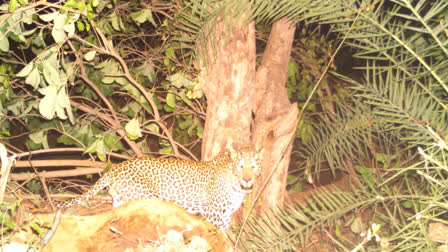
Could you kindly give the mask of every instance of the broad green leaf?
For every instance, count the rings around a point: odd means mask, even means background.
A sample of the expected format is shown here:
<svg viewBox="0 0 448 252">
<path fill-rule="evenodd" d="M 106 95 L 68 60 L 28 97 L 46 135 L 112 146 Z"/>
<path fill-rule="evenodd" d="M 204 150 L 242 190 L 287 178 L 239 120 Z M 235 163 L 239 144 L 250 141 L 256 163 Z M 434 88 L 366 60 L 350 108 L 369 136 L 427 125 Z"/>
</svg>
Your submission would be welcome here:
<svg viewBox="0 0 448 252">
<path fill-rule="evenodd" d="M 4 52 L 8 52 L 9 50 L 9 41 L 6 35 L 7 34 L 0 33 L 0 38 L 3 38 L 0 41 L 0 50 L 2 50 Z"/>
<path fill-rule="evenodd" d="M 175 56 L 174 49 L 171 47 L 169 48 L 165 51 L 165 55 L 174 59 L 176 59 L 176 54 Z"/>
<path fill-rule="evenodd" d="M 13 229 L 17 226 L 16 225 L 12 220 L 8 219 L 4 220 L 2 218 L 2 224 L 3 222 L 5 226 L 6 226 L 4 230 L 6 231 L 7 230 Z"/>
<path fill-rule="evenodd" d="M 90 30 L 90 23 L 86 23 L 86 31 L 89 32 Z"/>
<path fill-rule="evenodd" d="M 57 142 L 61 144 L 63 144 L 69 146 L 76 145 L 74 146 L 81 147 L 81 145 L 76 141 L 72 138 L 68 136 L 64 135 L 60 135 L 62 136 L 58 137 Z"/>
<path fill-rule="evenodd" d="M 46 145 L 48 149 L 48 143 L 46 135 L 44 135 L 42 131 L 38 131 L 40 132 L 36 132 L 29 135 L 30 140 L 35 143 L 44 145 L 44 149 Z"/>
<path fill-rule="evenodd" d="M 30 85 L 34 87 L 34 89 L 37 89 L 41 80 L 40 74 L 37 68 L 34 68 L 31 72 L 27 77 L 25 80 L 25 83 Z"/>
<path fill-rule="evenodd" d="M 50 64 L 45 64 L 45 66 L 43 69 L 43 74 L 45 78 L 45 79 L 50 86 L 59 87 L 61 87 L 63 84 L 60 78 L 59 71 L 56 69 Z"/>
<path fill-rule="evenodd" d="M 93 60 L 96 54 L 96 51 L 92 51 L 94 50 L 90 51 L 85 54 L 84 55 L 84 59 L 88 61 L 89 61 Z"/>
<path fill-rule="evenodd" d="M 22 102 L 17 101 L 19 102 L 15 102 L 7 106 L 7 110 L 11 111 L 12 112 L 14 116 L 18 116 L 20 114 L 21 110 L 22 107 L 23 109 L 24 103 Z"/>
<path fill-rule="evenodd" d="M 125 113 L 129 116 L 131 117 L 134 116 L 137 112 L 141 110 L 141 105 L 139 103 L 135 102 L 131 102 L 124 106 L 120 111 L 121 111 Z"/>
<path fill-rule="evenodd" d="M 10 87 L 10 83 L 9 78 L 7 78 L 3 80 L 3 86 L 6 90 L 7 89 Z"/>
<path fill-rule="evenodd" d="M 173 150 L 171 146 L 170 147 L 166 147 L 159 150 L 159 153 L 162 154 L 172 154 L 173 152 Z"/>
<path fill-rule="evenodd" d="M 146 17 L 144 11 L 145 10 L 141 10 L 141 11 L 133 13 L 130 14 L 130 17 L 136 22 L 140 23 L 144 23 L 146 21 Z"/>
<path fill-rule="evenodd" d="M 86 8 L 86 4 L 82 1 L 78 1 L 77 4 L 76 8 L 77 8 L 82 11 Z"/>
<path fill-rule="evenodd" d="M 58 43 L 62 42 L 66 39 L 65 38 L 66 35 L 64 30 L 66 19 L 66 14 L 58 14 L 54 19 L 54 25 L 52 31 L 52 35 L 54 40 Z"/>
<path fill-rule="evenodd" d="M 52 66 L 56 69 L 59 69 L 59 65 L 58 56 L 59 51 L 58 51 L 57 47 L 50 47 L 52 48 L 46 51 L 47 52 L 42 53 L 41 57 L 44 59 L 44 64 L 48 64 Z"/>
<path fill-rule="evenodd" d="M 168 93 L 166 96 L 166 103 L 169 107 L 174 108 L 176 107 L 176 95 L 172 93 Z"/>
<path fill-rule="evenodd" d="M 200 138 L 202 139 L 203 135 L 203 127 L 199 124 L 197 127 L 197 131 L 196 135 Z"/>
<path fill-rule="evenodd" d="M 6 66 L 7 65 L 1 64 L 0 65 L 0 74 L 6 74 L 8 70 Z M 4 76 L 0 76 L 1 77 L 2 77 Z"/>
<path fill-rule="evenodd" d="M 121 30 L 120 23 L 119 19 L 121 18 L 117 17 L 116 13 L 112 13 L 109 17 L 109 19 L 113 29 L 117 31 L 120 31 Z"/>
<path fill-rule="evenodd" d="M 65 3 L 64 7 L 66 7 L 77 8 L 78 6 L 78 1 L 76 0 L 67 0 Z"/>
<path fill-rule="evenodd" d="M 68 33 L 67 34 L 68 36 L 72 36 L 75 32 L 75 23 L 73 22 L 69 22 L 69 23 L 64 25 L 64 31 Z"/>
<path fill-rule="evenodd" d="M 54 118 L 55 110 L 56 112 L 57 100 L 57 88 L 53 86 L 49 86 L 44 88 L 39 89 L 39 91 L 43 96 L 44 94 L 44 98 L 42 98 L 39 104 L 39 111 L 41 115 L 50 120 Z"/>
<path fill-rule="evenodd" d="M 118 138 L 114 135 L 108 134 L 109 135 L 105 135 L 104 139 L 104 143 L 107 148 L 108 149 L 112 149 L 113 145 L 117 142 Z"/>
<path fill-rule="evenodd" d="M 150 131 L 157 133 L 159 133 L 159 127 L 156 123 L 152 123 L 147 126 Z"/>
<path fill-rule="evenodd" d="M 98 158 L 102 161 L 106 161 L 106 150 L 105 145 L 103 140 L 102 140 L 98 141 L 98 142 L 96 146 L 96 152 L 98 156 Z"/>
<path fill-rule="evenodd" d="M 29 134 L 30 139 L 35 143 L 39 143 L 38 144 L 42 143 L 42 142 L 44 138 L 44 132 L 40 131 L 38 132 L 36 132 Z"/>
<path fill-rule="evenodd" d="M 135 118 L 134 118 L 125 125 L 125 129 L 128 137 L 132 140 L 135 140 L 143 136 L 142 135 L 142 134 L 138 120 Z"/>
<path fill-rule="evenodd" d="M 23 32 L 22 35 L 27 36 L 34 34 L 34 32 L 38 29 L 36 28 L 29 30 Z"/>
<path fill-rule="evenodd" d="M 202 88 L 199 82 L 192 82 L 194 85 L 192 89 L 193 90 L 188 90 L 186 97 L 189 99 L 199 99 L 203 97 L 203 93 Z M 188 103 L 187 100 L 186 102 Z"/>
<path fill-rule="evenodd" d="M 77 29 L 80 31 L 84 31 L 85 29 L 85 27 L 84 22 L 80 21 L 78 21 L 76 22 L 77 26 Z"/>
<path fill-rule="evenodd" d="M 111 84 L 115 81 L 115 77 L 105 77 L 101 79 L 101 83 L 102 82 L 105 84 Z"/>
<path fill-rule="evenodd" d="M 150 21 L 153 25 L 157 27 L 157 26 L 153 18 L 151 10 L 147 9 L 137 12 L 129 14 L 133 20 L 138 23 L 143 23 L 147 21 Z"/>
<path fill-rule="evenodd" d="M 404 208 L 408 209 L 412 209 L 414 205 L 412 201 L 408 200 L 404 200 L 406 201 L 402 201 L 401 204 Z"/>
<path fill-rule="evenodd" d="M 190 137 L 194 135 L 194 129 L 196 128 L 196 124 L 195 126 L 194 124 L 190 126 L 187 130 L 188 137 L 189 135 Z"/>
<path fill-rule="evenodd" d="M 362 232 L 363 230 L 363 223 L 361 218 L 360 217 L 356 217 L 350 227 L 350 228 L 353 233 L 358 234 Z"/>
<path fill-rule="evenodd" d="M 33 69 L 34 67 L 34 62 L 32 61 L 24 67 L 16 76 L 19 77 L 24 77 L 28 76 Z"/>
<path fill-rule="evenodd" d="M 170 65 L 170 61 L 169 58 L 164 58 L 163 60 L 164 66 L 168 67 L 168 69 Z"/>
<path fill-rule="evenodd" d="M 39 15 L 37 16 L 42 20 L 46 22 L 50 22 L 50 21 L 54 20 L 54 18 L 60 13 L 57 11 L 55 12 L 47 14 Z"/>
<path fill-rule="evenodd" d="M 165 105 L 164 103 L 163 108 L 166 112 L 173 112 L 175 109 L 171 107 L 166 104 Z"/>
<path fill-rule="evenodd" d="M 167 77 L 167 80 L 171 82 L 171 84 L 175 86 L 176 88 L 187 87 L 191 85 L 192 83 L 191 81 L 186 78 L 183 74 L 179 73 L 176 73 Z M 168 50 L 167 51 L 168 53 Z"/>
<path fill-rule="evenodd" d="M 99 3 L 99 0 L 92 0 L 92 2 L 91 2 L 93 7 L 97 7 Z"/>
<path fill-rule="evenodd" d="M 0 136 L 4 136 L 9 137 L 11 136 L 11 133 L 10 132 L 5 130 L 6 131 L 1 131 L 0 134 Z"/>
<path fill-rule="evenodd" d="M 8 10 L 10 12 L 14 12 L 18 6 L 19 5 L 17 1 L 18 0 L 10 0 Z"/>
<path fill-rule="evenodd" d="M 56 113 L 59 118 L 63 120 L 67 119 L 67 116 L 65 112 L 65 109 L 68 109 L 70 105 L 68 96 L 67 95 L 64 88 L 61 88 L 59 91 L 57 96 Z"/>
<path fill-rule="evenodd" d="M 46 44 L 43 38 L 43 30 L 44 29 L 40 30 L 39 34 L 34 38 L 32 43 L 34 43 L 32 44 L 38 47 L 46 47 Z"/>
<path fill-rule="evenodd" d="M 84 153 L 95 153 L 96 151 L 96 146 L 97 146 L 99 141 L 101 140 L 98 139 L 96 140 L 85 148 Z"/>
<path fill-rule="evenodd" d="M 119 138 L 114 134 L 107 134 L 104 138 L 104 142 L 108 150 L 112 150 L 117 151 L 124 150 L 124 148 L 120 141 L 118 141 Z"/>
<path fill-rule="evenodd" d="M 135 68 L 136 75 L 142 75 L 146 76 L 151 83 L 154 82 L 155 78 L 155 74 L 154 67 L 149 64 L 145 61 L 144 63 L 139 66 Z"/>
<path fill-rule="evenodd" d="M 183 130 L 184 129 L 185 129 L 191 125 L 192 124 L 192 120 L 190 119 L 186 119 L 188 120 L 180 121 L 178 125 L 179 125 L 179 128 Z"/>
</svg>

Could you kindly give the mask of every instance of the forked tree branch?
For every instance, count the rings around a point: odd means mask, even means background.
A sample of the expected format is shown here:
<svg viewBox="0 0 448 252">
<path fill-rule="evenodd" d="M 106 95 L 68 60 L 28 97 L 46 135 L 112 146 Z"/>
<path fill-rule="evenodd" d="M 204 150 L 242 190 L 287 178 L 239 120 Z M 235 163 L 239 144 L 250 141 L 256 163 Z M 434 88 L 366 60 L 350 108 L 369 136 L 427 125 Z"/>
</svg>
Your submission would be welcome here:
<svg viewBox="0 0 448 252">
<path fill-rule="evenodd" d="M 171 134 L 164 124 L 163 120 L 161 120 L 156 104 L 152 98 L 146 90 L 139 82 L 134 79 L 129 70 L 125 61 L 115 50 L 109 43 L 107 39 L 100 29 L 95 28 L 95 30 L 101 39 L 101 42 L 106 46 L 106 50 L 96 47 L 102 53 L 107 54 L 115 58 L 120 64 L 123 70 L 124 74 L 123 74 L 142 94 L 148 102 L 152 108 L 153 114 L 155 121 L 159 126 L 167 137 L 170 143 L 173 148 L 175 155 L 179 155 L 178 148 L 178 144 L 173 138 Z M 96 27 L 94 23 L 92 23 L 92 27 Z"/>
<path fill-rule="evenodd" d="M 131 148 L 137 156 L 144 156 L 144 152 L 138 147 L 136 143 L 128 138 L 126 132 L 121 125 L 115 110 L 112 105 L 109 101 L 94 83 L 89 79 L 85 70 L 84 64 L 82 58 L 79 54 L 80 54 L 76 49 L 70 40 L 66 40 L 68 44 L 73 51 L 76 58 L 79 63 L 80 69 L 80 75 L 81 79 L 87 83 L 96 93 L 102 100 L 110 111 L 112 115 L 113 119 L 107 121 L 113 126 L 111 127 L 116 129 L 118 134 L 122 137 Z"/>
</svg>

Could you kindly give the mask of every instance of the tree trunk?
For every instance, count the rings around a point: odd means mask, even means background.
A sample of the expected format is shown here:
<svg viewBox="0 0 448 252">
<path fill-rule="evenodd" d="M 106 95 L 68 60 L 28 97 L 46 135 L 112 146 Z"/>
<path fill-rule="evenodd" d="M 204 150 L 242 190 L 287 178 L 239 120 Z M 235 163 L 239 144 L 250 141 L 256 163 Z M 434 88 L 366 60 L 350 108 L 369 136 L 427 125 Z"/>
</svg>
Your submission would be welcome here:
<svg viewBox="0 0 448 252">
<path fill-rule="evenodd" d="M 289 102 L 285 86 L 290 52 L 295 29 L 293 23 L 281 20 L 274 24 L 263 59 L 262 66 L 255 72 L 256 63 L 255 32 L 254 21 L 244 26 L 241 21 L 229 34 L 221 21 L 215 25 L 213 35 L 205 42 L 206 56 L 200 60 L 201 71 L 199 75 L 207 100 L 207 110 L 202 147 L 202 160 L 210 160 L 230 143 L 236 148 L 256 144 L 255 148 L 265 148 L 262 175 L 258 179 L 255 192 L 259 191 L 262 185 L 267 181 L 267 186 L 263 193 L 262 208 L 283 205 L 286 187 L 286 179 L 292 145 L 292 136 L 295 132 L 296 121 L 298 113 L 297 105 Z M 280 161 L 273 176 L 268 180 L 269 174 L 271 170 L 280 159 Z M 241 219 L 241 210 L 237 216 Z"/>
<path fill-rule="evenodd" d="M 256 192 L 260 191 L 266 182 L 266 186 L 263 191 L 261 199 L 261 205 L 262 209 L 277 206 L 283 206 L 286 194 L 286 181 L 292 147 L 292 143 L 294 138 L 298 115 L 298 108 L 297 104 L 290 104 L 286 90 L 286 85 L 288 66 L 295 29 L 295 23 L 282 19 L 274 23 L 264 52 L 261 66 L 257 69 L 256 78 L 257 84 L 255 105 L 254 109 L 255 119 L 255 124 L 254 137 L 256 145 L 265 147 L 263 159 L 264 168 L 260 179 L 257 179 Z M 275 170 L 271 176 L 272 169 L 276 169 Z"/>
<path fill-rule="evenodd" d="M 214 33 L 210 37 L 214 38 L 208 40 L 206 46 L 206 58 L 207 62 L 201 61 L 201 71 L 199 77 L 205 94 L 207 98 L 207 107 L 202 146 L 202 159 L 207 161 L 212 159 L 224 149 L 227 144 L 231 144 L 236 148 L 249 145 L 251 141 L 251 134 L 250 130 L 252 121 L 253 99 L 255 92 L 255 58 L 256 54 L 255 47 L 255 29 L 253 21 L 244 27 L 241 20 L 241 25 L 237 25 L 229 35 L 229 28 L 224 26 L 221 19 L 213 28 Z"/>
</svg>

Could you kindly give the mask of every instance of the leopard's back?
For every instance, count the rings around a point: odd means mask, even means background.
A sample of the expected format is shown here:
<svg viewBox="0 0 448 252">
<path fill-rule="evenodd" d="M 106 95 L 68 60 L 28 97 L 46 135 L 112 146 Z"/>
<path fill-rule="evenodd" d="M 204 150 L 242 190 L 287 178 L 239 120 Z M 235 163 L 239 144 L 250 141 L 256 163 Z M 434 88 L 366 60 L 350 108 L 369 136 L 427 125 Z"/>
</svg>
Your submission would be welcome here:
<svg viewBox="0 0 448 252">
<path fill-rule="evenodd" d="M 206 200 L 207 196 L 209 182 L 212 176 L 206 162 L 197 162 L 186 160 L 159 158 L 161 159 L 145 157 L 123 162 L 117 166 L 107 174 L 109 182 L 109 190 L 113 198 L 113 205 L 116 207 L 133 200 L 155 198 L 172 202 L 184 208 L 191 213 L 200 213 L 199 208 L 201 208 Z"/>
</svg>

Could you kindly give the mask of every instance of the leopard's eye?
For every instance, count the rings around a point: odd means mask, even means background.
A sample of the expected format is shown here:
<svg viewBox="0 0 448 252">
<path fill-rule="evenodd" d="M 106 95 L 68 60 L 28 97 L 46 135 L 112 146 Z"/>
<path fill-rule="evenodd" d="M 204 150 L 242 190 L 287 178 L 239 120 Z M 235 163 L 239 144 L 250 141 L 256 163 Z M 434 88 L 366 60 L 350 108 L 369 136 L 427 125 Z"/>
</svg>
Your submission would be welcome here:
<svg viewBox="0 0 448 252">
<path fill-rule="evenodd" d="M 244 166 L 244 160 L 240 160 L 237 165 L 239 170 L 240 169 Z"/>
</svg>

